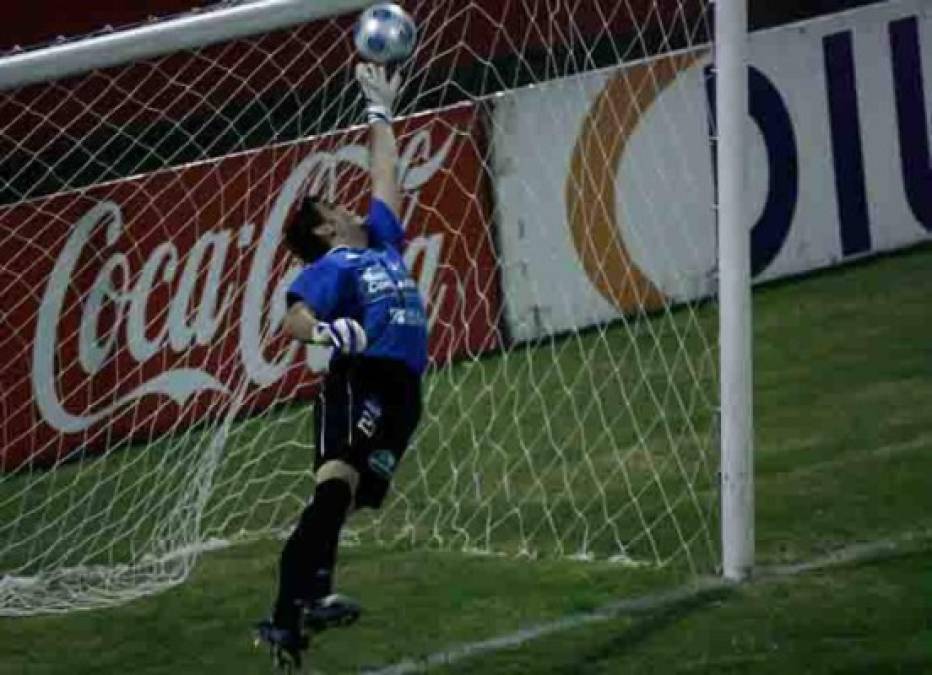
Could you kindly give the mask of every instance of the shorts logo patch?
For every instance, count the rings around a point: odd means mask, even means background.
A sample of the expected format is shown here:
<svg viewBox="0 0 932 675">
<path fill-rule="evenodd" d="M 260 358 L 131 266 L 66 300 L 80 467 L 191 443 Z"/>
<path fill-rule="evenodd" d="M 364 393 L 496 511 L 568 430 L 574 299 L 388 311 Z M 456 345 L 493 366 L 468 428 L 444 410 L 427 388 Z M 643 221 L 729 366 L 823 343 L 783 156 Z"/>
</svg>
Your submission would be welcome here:
<svg viewBox="0 0 932 675">
<path fill-rule="evenodd" d="M 373 437 L 377 429 L 379 420 L 382 413 L 381 406 L 376 402 L 372 400 L 368 400 L 363 403 L 363 410 L 357 423 L 357 427 L 363 434 L 369 438 Z"/>
<path fill-rule="evenodd" d="M 397 461 L 394 455 L 388 450 L 377 450 L 372 453 L 368 459 L 369 466 L 374 473 L 387 480 L 391 478 L 396 467 Z"/>
</svg>

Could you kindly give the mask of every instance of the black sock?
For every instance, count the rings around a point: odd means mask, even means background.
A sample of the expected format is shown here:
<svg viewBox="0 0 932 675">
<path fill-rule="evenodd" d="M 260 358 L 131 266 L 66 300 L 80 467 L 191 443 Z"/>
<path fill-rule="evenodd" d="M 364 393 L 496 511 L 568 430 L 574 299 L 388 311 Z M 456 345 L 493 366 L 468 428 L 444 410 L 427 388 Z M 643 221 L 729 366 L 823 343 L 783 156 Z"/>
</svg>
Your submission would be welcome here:
<svg viewBox="0 0 932 675">
<path fill-rule="evenodd" d="M 320 598 L 330 593 L 340 531 L 345 520 L 352 497 L 349 484 L 342 479 L 331 479 L 318 484 L 312 501 L 302 512 L 298 525 L 286 543 L 281 555 L 279 590 L 273 620 L 276 626 L 295 628 L 300 617 L 299 601 Z"/>
</svg>

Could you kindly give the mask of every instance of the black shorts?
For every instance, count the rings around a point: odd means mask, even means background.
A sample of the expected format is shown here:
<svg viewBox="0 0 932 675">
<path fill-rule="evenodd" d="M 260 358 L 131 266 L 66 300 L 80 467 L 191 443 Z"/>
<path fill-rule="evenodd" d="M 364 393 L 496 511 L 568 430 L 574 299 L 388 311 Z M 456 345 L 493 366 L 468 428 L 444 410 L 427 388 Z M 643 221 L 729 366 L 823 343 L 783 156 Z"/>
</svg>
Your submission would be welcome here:
<svg viewBox="0 0 932 675">
<path fill-rule="evenodd" d="M 341 459 L 359 471 L 360 479 L 355 498 L 356 507 L 379 508 L 384 500 L 393 475 L 417 426 L 421 412 L 421 394 L 420 377 L 400 361 L 362 357 L 345 357 L 333 361 L 323 383 L 315 408 L 315 432 L 316 442 L 315 471 L 328 461 Z"/>
</svg>

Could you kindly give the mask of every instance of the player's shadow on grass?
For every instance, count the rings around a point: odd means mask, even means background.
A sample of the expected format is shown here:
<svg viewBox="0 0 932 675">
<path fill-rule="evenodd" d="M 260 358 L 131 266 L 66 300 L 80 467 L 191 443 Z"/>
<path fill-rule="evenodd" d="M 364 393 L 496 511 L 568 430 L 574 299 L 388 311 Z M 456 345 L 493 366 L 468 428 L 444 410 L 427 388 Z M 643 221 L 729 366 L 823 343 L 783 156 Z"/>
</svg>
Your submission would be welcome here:
<svg viewBox="0 0 932 675">
<path fill-rule="evenodd" d="M 588 672 L 589 667 L 596 667 L 609 660 L 614 661 L 624 658 L 624 654 L 659 632 L 675 624 L 689 615 L 730 597 L 734 591 L 727 586 L 703 591 L 655 610 L 628 614 L 620 614 L 617 620 L 630 619 L 631 623 L 622 628 L 617 635 L 598 639 L 588 646 L 573 651 L 562 664 L 554 662 L 552 667 L 546 671 L 553 674 L 577 675 Z"/>
</svg>

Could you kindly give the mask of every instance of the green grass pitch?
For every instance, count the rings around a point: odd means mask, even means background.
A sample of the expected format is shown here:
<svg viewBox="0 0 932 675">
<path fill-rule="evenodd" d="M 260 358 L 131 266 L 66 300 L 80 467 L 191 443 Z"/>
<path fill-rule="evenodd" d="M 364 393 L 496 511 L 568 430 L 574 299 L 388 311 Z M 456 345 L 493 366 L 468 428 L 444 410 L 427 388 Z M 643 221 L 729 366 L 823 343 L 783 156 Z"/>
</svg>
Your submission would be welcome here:
<svg viewBox="0 0 932 675">
<path fill-rule="evenodd" d="M 847 545 L 918 532 L 916 542 L 898 556 L 753 584 L 706 595 L 653 612 L 570 630 L 514 648 L 463 660 L 436 673 L 932 673 L 932 263 L 929 246 L 830 272 L 757 289 L 754 308 L 757 544 L 761 565 L 808 560 Z M 617 600 L 672 587 L 695 571 L 708 571 L 710 531 L 686 544 L 658 525 L 657 544 L 675 560 L 689 559 L 695 564 L 632 568 L 604 561 L 580 562 L 545 555 L 539 560 L 393 547 L 354 546 L 344 551 L 339 586 L 362 599 L 367 612 L 356 628 L 324 635 L 315 648 L 313 668 L 325 673 L 351 673 L 425 655 L 462 643 L 490 638 Z M 57 616 L 0 620 L 0 674 L 137 673 L 269 673 L 266 658 L 250 646 L 250 625 L 269 608 L 279 542 L 264 540 L 205 555 L 188 581 L 169 591 L 116 608 Z M 452 452 L 462 438 L 494 438 L 506 423 L 513 424 L 516 401 L 508 401 L 508 419 L 500 418 L 481 396 L 488 383 L 482 368 L 452 373 L 463 401 L 475 401 L 474 417 L 452 428 L 435 412 L 433 435 L 442 452 Z M 261 481 L 269 466 L 247 466 L 219 479 L 246 482 L 250 500 L 301 485 L 302 473 L 286 453 L 278 456 L 274 482 Z M 233 530 L 288 520 L 301 503 L 255 509 L 232 498 L 211 507 Z M 559 372 L 572 373 L 593 345 L 569 346 L 554 353 L 529 354 L 496 371 L 518 381 L 537 372 L 534 360 L 560 359 Z M 99 499 L 134 498 L 137 480 L 153 467 L 142 463 L 109 489 L 100 489 L 100 475 L 81 478 L 97 483 Z M 493 549 L 531 542 L 548 554 L 546 534 L 518 537 L 504 519 Z M 571 553 L 584 540 L 572 520 L 586 505 L 575 504 L 557 525 Z M 610 527 L 590 538 L 593 551 L 610 550 L 615 536 L 629 536 Z M 246 424 L 240 432 L 254 443 L 287 430 Z M 715 498 L 710 490 L 677 517 L 702 523 L 701 508 Z M 534 439 L 542 419 L 520 417 L 518 441 Z M 557 445 L 583 439 L 588 430 L 567 422 Z M 568 420 L 596 420 L 600 410 L 582 407 L 562 412 Z M 555 381 L 553 395 L 591 382 Z M 533 485 L 534 478 L 515 469 L 516 484 Z M 428 509 L 414 491 L 408 509 Z M 465 498 L 466 490 L 451 484 L 450 499 Z M 465 531 L 480 542 L 488 526 Z M 700 427 L 695 438 L 708 439 L 710 430 Z M 646 492 L 641 498 L 648 507 L 657 497 Z M 584 440 L 590 447 L 603 441 L 595 435 Z M 707 470 L 695 468 L 708 485 Z"/>
</svg>

